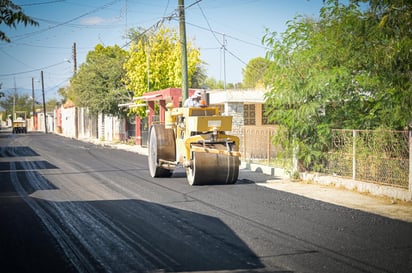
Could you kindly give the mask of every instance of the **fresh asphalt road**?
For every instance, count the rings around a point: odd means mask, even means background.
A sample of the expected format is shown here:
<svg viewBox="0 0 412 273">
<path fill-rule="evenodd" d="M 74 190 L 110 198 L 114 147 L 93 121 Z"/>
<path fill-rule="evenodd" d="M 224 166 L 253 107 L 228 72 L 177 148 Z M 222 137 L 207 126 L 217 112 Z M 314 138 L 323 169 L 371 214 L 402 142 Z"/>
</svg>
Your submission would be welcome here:
<svg viewBox="0 0 412 273">
<path fill-rule="evenodd" d="M 188 185 L 183 170 L 178 170 L 172 178 L 154 179 L 149 176 L 146 156 L 91 144 L 50 134 L 32 133 L 17 136 L 3 131 L 0 135 L 0 271 L 5 273 L 26 272 L 215 272 L 364 272 L 412 272 L 412 224 L 330 204 L 296 195 L 259 186 L 251 181 L 243 180 L 234 185 L 193 187 Z"/>
</svg>

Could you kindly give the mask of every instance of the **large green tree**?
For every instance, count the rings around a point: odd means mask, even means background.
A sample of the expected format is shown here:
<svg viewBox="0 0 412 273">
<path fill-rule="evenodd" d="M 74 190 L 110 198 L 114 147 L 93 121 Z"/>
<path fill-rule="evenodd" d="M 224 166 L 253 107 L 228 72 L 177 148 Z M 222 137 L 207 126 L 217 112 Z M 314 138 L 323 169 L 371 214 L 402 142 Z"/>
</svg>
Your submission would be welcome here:
<svg viewBox="0 0 412 273">
<path fill-rule="evenodd" d="M 22 23 L 26 26 L 28 25 L 37 26 L 40 24 L 28 16 L 23 12 L 21 7 L 15 4 L 9 0 L 0 0 L 0 25 L 4 24 L 9 27 L 13 27 L 15 28 L 17 24 Z M 0 31 L 0 41 L 11 42 L 10 38 L 2 31 Z"/>
<path fill-rule="evenodd" d="M 13 110 L 18 111 L 26 111 L 27 115 L 27 117 L 29 117 L 31 112 L 32 112 L 32 99 L 27 95 L 20 95 L 16 93 L 17 94 L 6 96 L 0 100 L 0 108 L 3 108 L 5 115 L 4 114 L 3 118 L 7 118 L 8 115 L 12 116 L 13 112 Z"/>
<path fill-rule="evenodd" d="M 268 59 L 261 57 L 256 57 L 258 58 L 251 59 L 248 63 L 245 69 L 242 70 L 243 78 L 243 87 L 250 88 L 254 88 L 265 87 L 265 76 L 268 70 L 270 65 L 270 61 Z"/>
<path fill-rule="evenodd" d="M 412 119 L 411 57 L 412 39 L 411 1 L 394 0 L 350 1 L 347 5 L 335 0 L 326 1 L 318 19 L 299 17 L 290 22 L 286 31 L 280 35 L 268 31 L 262 41 L 271 49 L 266 56 L 273 62 L 269 75 L 272 88 L 267 95 L 268 112 L 269 118 L 280 125 L 278 139 L 282 139 L 285 150 L 298 148 L 301 161 L 308 168 L 313 168 L 313 162 L 320 161 L 327 146 L 330 128 L 371 129 L 384 126 L 394 129 L 403 129 Z"/>
<path fill-rule="evenodd" d="M 123 80 L 125 73 L 123 65 L 128 53 L 117 45 L 105 47 L 99 43 L 94 50 L 87 53 L 86 61 L 80 66 L 77 74 L 72 78 L 70 88 L 67 95 L 76 105 L 87 107 L 93 114 L 100 113 L 111 114 L 115 115 L 120 114 L 118 104 L 124 102 L 131 100 L 131 96 L 125 87 Z"/>
<path fill-rule="evenodd" d="M 155 31 L 131 35 L 134 39 L 130 47 L 128 58 L 124 65 L 126 72 L 126 80 L 127 88 L 133 91 L 136 96 L 139 96 L 146 92 L 150 91 L 159 90 L 170 87 L 179 87 L 182 83 L 181 48 L 179 39 L 175 30 L 165 28 L 161 28 Z M 201 67 L 200 51 L 189 42 L 187 45 L 189 86 L 192 87 L 194 82 L 200 83 L 205 78 L 203 70 Z M 195 81 L 194 76 L 197 77 Z"/>
</svg>

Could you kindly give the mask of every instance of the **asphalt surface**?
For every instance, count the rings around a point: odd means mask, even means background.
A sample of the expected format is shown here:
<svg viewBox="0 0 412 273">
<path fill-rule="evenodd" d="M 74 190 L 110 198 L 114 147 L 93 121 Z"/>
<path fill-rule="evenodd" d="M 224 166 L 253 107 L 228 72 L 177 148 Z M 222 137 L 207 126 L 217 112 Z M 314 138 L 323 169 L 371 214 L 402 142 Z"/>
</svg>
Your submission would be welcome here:
<svg viewBox="0 0 412 273">
<path fill-rule="evenodd" d="M 251 181 L 256 184 L 265 187 L 277 190 L 291 193 L 313 199 L 333 204 L 376 214 L 394 219 L 408 222 L 412 222 L 412 202 L 404 201 L 397 199 L 360 192 L 353 190 L 349 190 L 342 187 L 337 187 L 332 184 L 327 185 L 323 184 L 312 183 L 309 181 L 297 181 L 281 177 L 276 177 L 265 174 L 261 172 L 254 172 L 246 170 L 241 170 L 239 180 L 244 181 Z M 97 140 L 95 139 L 83 139 L 83 141 L 110 148 L 124 150 L 145 155 L 148 153 L 147 148 L 136 145 L 128 145 L 123 143 Z"/>
<path fill-rule="evenodd" d="M 332 204 L 279 190 L 260 186 L 256 174 L 241 169 L 240 179 L 236 185 L 191 187 L 187 183 L 183 169 L 178 171 L 170 179 L 152 179 L 148 173 L 146 156 L 53 135 L 30 133 L 26 135 L 14 135 L 0 133 L 0 272 L 412 272 L 412 223 Z"/>
</svg>

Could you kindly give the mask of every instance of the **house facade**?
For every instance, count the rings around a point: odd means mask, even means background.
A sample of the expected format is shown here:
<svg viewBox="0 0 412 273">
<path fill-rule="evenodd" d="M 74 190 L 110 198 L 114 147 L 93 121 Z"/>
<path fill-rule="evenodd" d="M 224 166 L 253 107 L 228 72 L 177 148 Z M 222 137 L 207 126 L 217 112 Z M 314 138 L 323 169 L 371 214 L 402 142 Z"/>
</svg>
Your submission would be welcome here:
<svg viewBox="0 0 412 273">
<path fill-rule="evenodd" d="M 48 131 L 58 133 L 68 137 L 84 139 L 96 139 L 109 141 L 132 142 L 137 145 L 146 146 L 148 138 L 148 131 L 152 123 L 164 122 L 167 103 L 172 103 L 174 107 L 179 107 L 182 103 L 182 92 L 180 88 L 168 88 L 166 89 L 145 93 L 137 100 L 145 102 L 139 106 L 145 106 L 148 115 L 143 118 L 136 116 L 124 118 L 108 115 L 92 115 L 87 108 L 78 108 L 72 102 L 68 102 L 55 110 L 52 119 L 48 117 Z M 247 158 L 269 158 L 276 155 L 276 150 L 271 143 L 271 138 L 276 130 L 276 126 L 268 122 L 264 114 L 265 90 L 240 90 L 233 89 L 229 90 L 212 90 L 208 91 L 202 90 L 205 98 L 210 106 L 218 107 L 221 114 L 233 116 L 233 125 L 230 133 L 239 137 L 241 141 L 241 152 Z M 189 89 L 189 97 L 197 90 Z M 133 107 L 133 103 L 121 107 Z M 44 128 L 39 125 L 38 130 Z"/>
</svg>

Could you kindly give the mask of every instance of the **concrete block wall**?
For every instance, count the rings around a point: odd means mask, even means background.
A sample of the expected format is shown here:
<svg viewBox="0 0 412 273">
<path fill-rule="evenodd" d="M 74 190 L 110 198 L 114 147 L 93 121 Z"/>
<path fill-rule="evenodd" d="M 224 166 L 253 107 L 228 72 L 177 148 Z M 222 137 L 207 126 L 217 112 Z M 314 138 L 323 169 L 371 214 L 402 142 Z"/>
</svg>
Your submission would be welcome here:
<svg viewBox="0 0 412 273">
<path fill-rule="evenodd" d="M 225 103 L 225 115 L 228 115 L 233 117 L 232 122 L 232 131 L 226 133 L 231 134 L 237 136 L 240 140 L 240 145 L 242 145 L 243 141 L 243 137 L 244 115 L 244 106 L 243 102 L 229 102 Z"/>
</svg>

